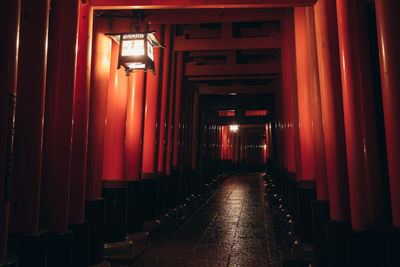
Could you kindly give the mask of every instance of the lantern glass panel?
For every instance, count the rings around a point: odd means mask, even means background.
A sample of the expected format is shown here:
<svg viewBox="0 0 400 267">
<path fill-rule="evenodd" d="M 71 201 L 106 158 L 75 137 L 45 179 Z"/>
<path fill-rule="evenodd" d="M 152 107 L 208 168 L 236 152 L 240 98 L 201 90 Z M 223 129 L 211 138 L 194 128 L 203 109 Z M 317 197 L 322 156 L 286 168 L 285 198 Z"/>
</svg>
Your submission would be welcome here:
<svg viewBox="0 0 400 267">
<path fill-rule="evenodd" d="M 153 47 L 150 42 L 147 42 L 147 49 L 148 56 L 153 62 L 154 60 Z"/>
<path fill-rule="evenodd" d="M 123 40 L 122 43 L 121 56 L 140 56 L 144 55 L 144 41 L 143 39 L 141 40 Z"/>
</svg>

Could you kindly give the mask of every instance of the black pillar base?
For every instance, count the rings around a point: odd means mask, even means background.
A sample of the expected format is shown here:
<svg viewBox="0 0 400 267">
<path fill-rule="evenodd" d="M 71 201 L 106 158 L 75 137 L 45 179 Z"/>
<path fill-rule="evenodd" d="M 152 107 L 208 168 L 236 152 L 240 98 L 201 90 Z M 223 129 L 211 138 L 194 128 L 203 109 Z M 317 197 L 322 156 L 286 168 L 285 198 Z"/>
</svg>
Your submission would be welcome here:
<svg viewBox="0 0 400 267">
<path fill-rule="evenodd" d="M 167 197 L 167 210 L 172 209 L 174 206 L 174 183 L 173 179 L 174 179 L 173 175 L 168 175 L 167 177 L 166 175 L 166 179 Z"/>
<path fill-rule="evenodd" d="M 60 233 L 49 233 L 48 261 L 47 264 L 48 267 L 76 267 L 72 264 L 73 246 L 73 240 L 74 236 L 72 231 L 67 231 Z"/>
<path fill-rule="evenodd" d="M 297 232 L 299 235 L 301 241 L 305 243 L 313 243 L 312 224 L 312 220 L 311 201 L 316 200 L 316 194 L 315 181 L 311 180 L 303 180 L 297 182 L 297 213 L 296 217 L 297 221 Z"/>
<path fill-rule="evenodd" d="M 22 234 L 9 234 L 8 239 L 8 250 L 10 254 L 14 254 L 18 256 L 19 267 L 43 266 L 47 266 L 48 244 L 48 231 L 41 231 L 36 233 Z"/>
<path fill-rule="evenodd" d="M 179 170 L 175 169 L 173 169 L 171 173 L 171 182 L 170 195 L 172 203 L 171 209 L 179 205 L 179 179 L 180 175 Z"/>
<path fill-rule="evenodd" d="M 399 228 L 395 228 L 393 227 L 387 231 L 386 243 L 387 249 L 387 263 L 389 267 L 396 267 L 400 266 L 400 230 Z"/>
<path fill-rule="evenodd" d="M 0 267 L 18 267 L 18 260 L 16 256 L 14 255 L 9 255 L 5 258 L 0 260 Z"/>
<path fill-rule="evenodd" d="M 349 266 L 356 267 L 374 267 L 378 266 L 382 267 L 386 266 L 385 247 L 385 235 L 383 231 L 362 231 L 350 230 L 347 232 L 348 248 L 348 262 Z"/>
<path fill-rule="evenodd" d="M 85 222 L 77 222 L 69 224 L 69 229 L 73 232 L 74 236 L 73 241 L 73 247 L 72 266 L 77 267 L 87 267 L 89 264 L 89 236 L 90 228 L 89 223 Z"/>
<path fill-rule="evenodd" d="M 328 266 L 331 267 L 335 267 L 340 266 L 347 267 L 347 258 L 346 235 L 347 232 L 350 228 L 350 224 L 345 222 L 328 220 L 330 221 L 325 221 L 326 242 L 326 247 Z"/>
<path fill-rule="evenodd" d="M 158 202 L 158 215 L 160 215 L 166 212 L 167 208 L 168 201 L 167 200 L 167 176 L 163 173 L 159 173 L 158 176 L 157 180 L 158 186 L 158 198 L 157 196 Z"/>
<path fill-rule="evenodd" d="M 92 200 L 86 200 L 85 213 L 85 217 L 86 221 L 90 224 L 90 242 L 89 240 L 90 248 L 89 259 L 90 265 L 94 265 L 103 263 L 104 257 L 104 241 L 105 219 L 105 199 L 94 199 Z"/>
<path fill-rule="evenodd" d="M 318 264 L 322 266 L 327 266 L 327 260 L 326 239 L 325 222 L 329 220 L 330 218 L 329 201 L 316 200 L 312 202 L 312 207 L 313 231 L 313 235 L 315 247 L 314 249 L 315 259 Z"/>
<path fill-rule="evenodd" d="M 157 215 L 158 207 L 158 192 L 157 194 L 158 188 L 157 183 L 158 175 L 154 173 L 143 173 L 142 176 L 142 212 L 143 220 L 146 221 L 152 221 L 156 220 L 158 213 Z"/>
<path fill-rule="evenodd" d="M 141 211 L 142 203 L 141 189 L 142 185 L 140 181 L 126 181 L 128 191 L 127 214 L 127 233 L 136 233 L 141 231 L 142 227 L 141 223 L 142 221 L 142 209 Z"/>
<path fill-rule="evenodd" d="M 105 233 L 105 237 L 104 241 L 107 243 L 115 242 L 119 242 L 125 240 L 126 233 L 127 207 L 127 201 L 128 193 L 127 186 L 125 181 L 119 180 L 103 180 L 102 196 L 106 201 Z"/>
</svg>

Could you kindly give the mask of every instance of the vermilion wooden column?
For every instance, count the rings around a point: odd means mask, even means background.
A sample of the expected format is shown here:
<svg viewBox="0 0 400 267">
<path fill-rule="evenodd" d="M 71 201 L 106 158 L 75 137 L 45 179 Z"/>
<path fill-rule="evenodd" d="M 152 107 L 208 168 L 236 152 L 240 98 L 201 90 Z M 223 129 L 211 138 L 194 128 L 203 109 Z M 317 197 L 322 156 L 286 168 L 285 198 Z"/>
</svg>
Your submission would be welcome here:
<svg viewBox="0 0 400 267">
<path fill-rule="evenodd" d="M 366 25 L 365 10 L 365 2 L 361 0 L 351 1 L 337 0 L 337 11 L 342 84 L 345 128 L 350 197 L 352 226 L 354 230 L 364 230 L 372 225 L 380 225 L 384 219 L 382 194 L 381 175 L 379 163 L 378 146 L 376 128 L 376 117 L 374 111 L 373 91 L 371 75 L 369 43 Z"/>
<path fill-rule="evenodd" d="M 158 172 L 164 173 L 166 166 L 165 162 L 166 148 L 166 144 L 168 140 L 168 124 L 167 124 L 169 112 L 169 97 L 171 68 L 171 63 L 170 57 L 172 48 L 171 37 L 171 25 L 165 25 L 164 36 L 164 46 L 166 46 L 166 49 L 164 49 L 163 58 L 162 84 L 161 97 L 161 104 L 160 123 L 159 127 L 160 127 L 159 135 L 157 169 Z"/>
<path fill-rule="evenodd" d="M 72 130 L 76 58 L 77 32 L 78 10 L 78 2 L 74 1 L 59 0 L 52 2 L 51 9 L 52 7 L 49 46 L 47 80 L 45 114 L 43 157 L 43 166 L 40 220 L 40 226 L 52 232 L 65 232 L 68 227 L 68 218 L 70 189 Z"/>
<path fill-rule="evenodd" d="M 336 10 L 336 5 L 334 0 L 319 0 L 314 7 L 315 13 L 316 38 L 317 42 L 319 72 L 320 78 L 320 82 L 321 104 L 322 108 L 326 163 L 329 193 L 329 201 L 331 220 L 350 222 L 350 213 L 346 157 L 345 142 L 345 136 L 343 116 L 343 106 L 341 88 L 339 51 L 338 46 Z"/>
<path fill-rule="evenodd" d="M 314 164 L 315 156 L 313 135 L 312 128 L 312 117 L 310 88 L 309 69 L 308 40 L 308 35 L 306 17 L 306 11 L 304 7 L 295 7 L 295 31 L 296 53 L 297 77 L 298 112 L 299 116 L 299 125 L 300 147 L 302 171 L 297 173 L 297 180 L 315 180 L 315 168 Z"/>
<path fill-rule="evenodd" d="M 175 95 L 176 91 L 175 82 L 176 60 L 176 54 L 172 53 L 171 75 L 169 91 L 169 99 L 168 130 L 168 134 L 166 152 L 166 174 L 169 175 L 171 174 L 172 165 L 173 161 L 173 151 L 174 129 L 175 107 Z"/>
<path fill-rule="evenodd" d="M 384 111 L 386 140 L 390 182 L 390 186 L 392 209 L 393 225 L 400 228 L 400 166 L 399 162 L 400 154 L 400 106 L 397 102 L 400 96 L 400 77 L 399 73 L 400 67 L 400 53 L 399 51 L 400 39 L 399 35 L 400 29 L 398 10 L 399 6 L 398 1 L 388 0 L 381 0 L 375 2 L 376 9 L 378 37 L 382 90 Z"/>
<path fill-rule="evenodd" d="M 316 43 L 315 30 L 314 11 L 312 7 L 306 7 L 306 17 L 308 37 L 308 45 L 309 67 L 310 89 L 312 120 L 312 125 L 314 145 L 314 153 L 315 157 L 314 162 L 316 186 L 317 200 L 328 200 L 328 191 L 326 170 L 325 155 L 324 138 L 322 122 L 320 87 L 318 65 L 318 61 Z"/>
<path fill-rule="evenodd" d="M 101 18 L 97 17 L 94 22 L 93 29 L 92 61 L 91 72 L 90 95 L 90 107 L 89 118 L 88 141 L 87 170 L 87 195 L 86 199 L 96 199 L 101 197 L 102 183 L 102 172 L 104 148 L 104 143 L 105 123 L 110 67 L 112 39 L 104 34 L 110 32 L 109 22 L 107 18 Z"/>
<path fill-rule="evenodd" d="M 236 167 L 239 161 L 240 141 L 239 142 L 240 138 L 240 130 L 235 134 L 234 141 L 235 141 L 234 144 L 234 162 L 236 165 Z"/>
<path fill-rule="evenodd" d="M 15 107 L 10 109 L 10 100 L 12 93 L 15 97 L 17 84 L 18 62 L 18 49 L 20 29 L 21 0 L 6 2 L 0 14 L 2 25 L 8 25 L 4 29 L 4 36 L 3 45 L 0 51 L 0 55 L 3 60 L 0 63 L 0 125 L 3 125 L 0 129 L 0 206 L 0 262 L 7 257 L 8 226 L 9 224 L 10 191 L 9 184 L 13 170 L 6 169 L 12 167 L 8 161 L 12 159 L 10 154 L 13 148 L 13 139 L 10 138 L 11 131 L 9 129 L 13 127 L 14 117 Z"/>
<path fill-rule="evenodd" d="M 146 83 L 145 117 L 144 122 L 143 145 L 142 160 L 142 173 L 155 173 L 156 169 L 155 163 L 156 159 L 156 141 L 157 119 L 158 97 L 160 82 L 160 75 L 163 75 L 160 72 L 160 49 L 154 49 L 154 57 L 156 75 L 148 73 Z M 162 35 L 161 30 L 161 25 L 152 25 L 149 31 L 156 31 L 155 36 L 156 34 L 157 39 L 161 40 L 160 36 Z"/>
<path fill-rule="evenodd" d="M 124 161 L 124 152 L 126 123 L 127 99 L 128 85 L 128 79 L 123 68 L 117 69 L 119 50 L 119 45 L 113 41 L 111 50 L 110 71 L 107 102 L 105 126 L 104 146 L 103 163 L 102 178 L 108 180 L 119 180 L 123 179 Z"/>
<path fill-rule="evenodd" d="M 80 0 L 79 5 L 78 32 L 77 59 L 76 65 L 75 88 L 73 130 L 73 137 L 72 144 L 70 196 L 69 222 L 82 222 L 84 219 L 84 214 L 86 183 L 88 128 L 90 87 L 88 83 L 88 50 L 89 4 L 84 4 Z"/>
<path fill-rule="evenodd" d="M 42 152 L 45 90 L 46 84 L 47 50 L 48 40 L 49 0 L 37 1 L 21 0 L 21 14 L 24 14 L 20 25 L 21 29 L 20 34 L 18 71 L 17 100 L 15 123 L 15 169 L 13 185 L 14 189 L 10 217 L 10 233 L 24 233 L 37 232 L 39 229 L 39 217 L 40 187 L 42 171 Z"/>
<path fill-rule="evenodd" d="M 175 107 L 174 118 L 173 151 L 173 161 L 172 166 L 177 169 L 179 162 L 179 142 L 181 126 L 180 115 L 181 115 L 180 110 L 181 112 L 181 92 L 182 88 L 183 68 L 183 52 L 177 52 L 176 67 L 176 82 L 175 87 L 176 85 L 175 94 L 175 104 L 174 102 Z"/>
<path fill-rule="evenodd" d="M 124 161 L 124 176 L 126 180 L 133 180 L 138 181 L 140 176 L 141 166 L 141 147 L 142 139 L 143 117 L 144 108 L 143 107 L 145 76 L 143 71 L 132 72 L 129 77 L 128 94 L 125 140 Z"/>
</svg>

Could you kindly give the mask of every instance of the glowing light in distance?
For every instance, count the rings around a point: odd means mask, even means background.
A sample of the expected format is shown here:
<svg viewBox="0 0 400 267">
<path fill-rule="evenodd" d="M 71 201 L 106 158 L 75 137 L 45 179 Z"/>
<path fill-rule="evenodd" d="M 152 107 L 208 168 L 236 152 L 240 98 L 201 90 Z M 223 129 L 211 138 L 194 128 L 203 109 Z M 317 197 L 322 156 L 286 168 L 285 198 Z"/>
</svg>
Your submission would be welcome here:
<svg viewBox="0 0 400 267">
<path fill-rule="evenodd" d="M 229 127 L 230 131 L 236 132 L 237 130 L 238 132 L 239 126 L 238 125 L 230 125 L 230 129 Z"/>
</svg>

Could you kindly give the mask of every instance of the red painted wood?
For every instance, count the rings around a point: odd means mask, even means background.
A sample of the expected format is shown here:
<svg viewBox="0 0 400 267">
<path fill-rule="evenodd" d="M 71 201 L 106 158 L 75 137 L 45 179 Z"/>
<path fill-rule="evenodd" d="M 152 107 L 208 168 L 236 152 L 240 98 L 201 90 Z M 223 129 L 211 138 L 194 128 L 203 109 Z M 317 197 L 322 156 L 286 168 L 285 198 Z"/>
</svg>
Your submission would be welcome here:
<svg viewBox="0 0 400 267">
<path fill-rule="evenodd" d="M 341 88 L 340 65 L 337 30 L 336 5 L 335 0 L 319 0 L 314 7 L 319 70 L 320 80 L 321 103 L 322 109 L 326 164 L 329 193 L 329 202 L 331 219 L 339 221 L 350 221 L 350 213 L 348 183 L 344 124 L 343 113 L 343 106 Z"/>
<path fill-rule="evenodd" d="M 310 90 L 313 134 L 315 159 L 313 163 L 315 167 L 316 190 L 317 194 L 317 200 L 328 200 L 328 190 L 326 170 L 324 139 L 322 121 L 322 119 L 320 89 L 320 84 L 318 68 L 318 62 L 317 53 L 315 32 L 314 9 L 311 7 L 306 7 L 306 14 L 308 38 L 309 63 L 310 83 Z"/>
<path fill-rule="evenodd" d="M 124 175 L 125 179 L 138 181 L 140 176 L 141 168 L 141 153 L 142 149 L 141 145 L 142 141 L 142 137 L 143 121 L 142 121 L 144 109 L 143 101 L 144 97 L 145 74 L 142 70 L 133 73 L 129 76 L 128 95 L 126 125 L 124 159 Z"/>
<path fill-rule="evenodd" d="M 168 130 L 168 134 L 166 152 L 166 173 L 167 175 L 171 174 L 172 167 L 173 153 L 174 128 L 175 108 L 175 95 L 176 89 L 175 84 L 176 58 L 176 54 L 172 52 L 171 58 L 172 62 L 171 66 L 171 77 L 170 82 L 169 99 Z"/>
<path fill-rule="evenodd" d="M 84 213 L 86 189 L 87 152 L 88 132 L 89 108 L 90 87 L 88 84 L 88 45 L 89 9 L 89 5 L 79 2 L 78 38 L 77 51 L 77 63 L 75 81 L 75 89 L 73 131 L 71 167 L 70 198 L 69 222 L 82 222 L 84 219 Z"/>
<path fill-rule="evenodd" d="M 149 6 L 153 8 L 196 8 L 217 7 L 221 7 L 225 8 L 232 7 L 243 7 L 241 8 L 250 7 L 282 7 L 298 5 L 300 6 L 313 5 L 317 0 L 287 0 L 283 1 L 279 0 L 253 0 L 244 2 L 239 0 L 198 0 L 194 1 L 188 0 L 175 0 L 166 2 L 165 0 L 118 0 L 110 2 L 109 0 L 92 0 L 91 3 L 94 6 L 104 6 L 113 7 L 117 8 L 118 6 L 131 7 L 131 8 L 137 6 L 144 7 Z"/>
<path fill-rule="evenodd" d="M 101 197 L 102 181 L 102 172 L 104 148 L 105 121 L 106 115 L 107 100 L 110 72 L 110 65 L 112 41 L 110 37 L 104 35 L 110 32 L 110 27 L 109 20 L 104 18 L 96 18 L 93 27 L 93 36 L 91 68 L 90 97 L 90 108 L 89 117 L 88 140 L 87 171 L 87 185 L 86 189 L 87 199 L 95 199 Z"/>
<path fill-rule="evenodd" d="M 156 9 L 146 11 L 146 17 L 143 21 L 144 24 L 190 24 L 211 23 L 236 22 L 241 21 L 245 22 L 250 21 L 279 21 L 285 9 L 281 9 L 277 8 L 273 9 L 264 8 L 248 9 L 244 13 L 242 9 L 224 9 L 221 13 L 221 9 L 206 9 L 208 10 L 200 9 Z M 118 21 L 118 19 L 114 19 L 114 21 Z"/>
<path fill-rule="evenodd" d="M 400 24 L 398 12 L 399 8 L 399 1 L 389 0 L 381 0 L 375 2 L 376 9 L 378 37 L 382 90 L 385 121 L 385 127 L 390 183 L 390 190 L 391 194 L 393 223 L 395 227 L 400 227 L 400 166 L 399 162 L 400 154 L 400 106 L 396 101 L 400 96 L 400 51 L 399 53 L 400 39 L 399 35 L 400 29 Z"/>
<path fill-rule="evenodd" d="M 25 14 L 20 24 L 21 29 L 20 34 L 18 72 L 17 99 L 15 129 L 15 170 L 13 184 L 14 189 L 10 217 L 10 233 L 22 233 L 39 231 L 39 217 L 40 187 L 42 171 L 42 150 L 43 136 L 44 104 L 46 81 L 47 57 L 48 24 L 49 18 L 49 1 L 45 0 L 32 2 L 28 0 L 21 0 L 21 14 Z"/>
<path fill-rule="evenodd" d="M 4 28 L 4 36 L 3 45 L 0 51 L 0 55 L 3 60 L 0 63 L 0 125 L 3 125 L 0 129 L 0 151 L 3 151 L 0 155 L 0 185 L 0 261 L 7 257 L 7 244 L 9 220 L 9 214 L 10 202 L 4 198 L 6 189 L 6 171 L 7 161 L 6 152 L 8 148 L 7 139 L 8 131 L 6 125 L 9 125 L 9 115 L 8 102 L 10 93 L 16 94 L 18 66 L 18 48 L 20 29 L 21 0 L 4 2 L 5 5 L 0 12 L 0 23 L 8 26 Z"/>
<path fill-rule="evenodd" d="M 161 97 L 161 108 L 160 119 L 159 128 L 160 126 L 159 135 L 157 169 L 158 173 L 159 172 L 165 173 L 165 165 L 166 145 L 168 137 L 168 128 L 167 121 L 169 113 L 169 107 L 168 96 L 170 88 L 169 86 L 170 82 L 171 66 L 171 59 L 170 61 L 172 45 L 171 40 L 171 25 L 165 25 L 165 29 L 164 34 L 163 43 L 166 48 L 165 50 L 164 48 L 163 59 L 162 84 Z"/>
<path fill-rule="evenodd" d="M 309 67 L 308 42 L 308 36 L 305 7 L 296 7 L 294 15 L 295 21 L 295 31 L 296 53 L 297 79 L 298 110 L 299 120 L 299 130 L 300 144 L 301 162 L 302 168 L 301 172 L 297 172 L 297 179 L 304 180 L 315 180 L 315 169 L 314 162 L 315 158 L 313 134 L 311 102 L 310 88 Z"/>
<path fill-rule="evenodd" d="M 146 85 L 145 115 L 144 124 L 143 144 L 142 161 L 142 173 L 154 173 L 157 167 L 155 166 L 156 154 L 156 135 L 157 127 L 159 127 L 157 120 L 158 101 L 158 97 L 160 86 L 160 78 L 163 74 L 160 71 L 160 54 L 161 56 L 160 48 L 155 48 L 154 50 L 155 68 L 156 74 L 154 75 L 150 73 L 147 74 Z M 161 31 L 161 25 L 150 25 L 150 31 L 156 31 L 155 35 L 159 41 L 163 33 Z"/>
<path fill-rule="evenodd" d="M 185 36 L 178 36 L 174 38 L 174 51 L 203 51 L 226 50 L 235 50 L 258 49 L 279 49 L 281 46 L 281 40 L 279 36 L 275 37 L 233 38 L 232 36 L 215 39 L 186 39 Z M 272 69 L 276 68 L 276 64 L 265 64 L 265 67 Z M 233 68 L 240 68 L 240 65 L 232 64 Z M 246 74 L 245 68 L 241 68 L 244 73 L 242 74 Z M 198 66 L 200 70 L 203 68 L 201 68 Z"/>
<path fill-rule="evenodd" d="M 76 50 L 78 30 L 77 24 L 78 18 L 78 2 L 71 2 L 66 0 L 52 1 L 51 23 L 49 30 L 50 35 L 49 43 L 45 114 L 43 149 L 43 169 L 40 208 L 40 226 L 52 232 L 65 232 L 68 227 L 68 218 L 70 189 L 72 132 L 76 60 Z"/>
<path fill-rule="evenodd" d="M 174 121 L 174 125 L 173 148 L 173 161 L 172 166 L 175 167 L 173 168 L 178 167 L 179 159 L 179 142 L 181 126 L 180 116 L 181 114 L 181 100 L 183 72 L 183 55 L 182 51 L 177 53 L 176 66 L 176 82 L 175 101 L 174 106 L 175 104 Z"/>
<path fill-rule="evenodd" d="M 117 69 L 119 50 L 119 45 L 113 41 L 112 44 L 110 64 L 110 70 L 108 91 L 105 128 L 104 145 L 103 163 L 102 178 L 108 180 L 118 180 L 123 179 L 123 172 L 125 136 L 127 103 L 128 83 L 128 79 L 123 68 Z"/>
<path fill-rule="evenodd" d="M 379 163 L 378 146 L 376 128 L 376 120 L 374 108 L 370 62 L 369 40 L 366 25 L 366 17 L 365 2 L 361 0 L 349 1 L 337 0 L 337 10 L 339 43 L 341 66 L 342 90 L 346 139 L 346 147 L 348 168 L 351 214 L 352 228 L 358 230 L 363 230 L 380 224 L 384 221 L 382 196 L 381 173 Z"/>
<path fill-rule="evenodd" d="M 226 75 L 254 75 L 271 74 L 275 74 L 280 73 L 280 65 L 278 61 L 274 62 L 271 62 L 267 64 L 237 64 L 215 65 L 195 65 L 191 63 L 185 63 L 185 75 L 190 76 L 213 76 L 217 75 L 221 76 Z M 193 47 L 192 46 L 190 50 L 197 48 Z M 208 40 L 206 41 L 212 43 L 212 41 Z M 223 47 L 218 49 L 224 49 Z"/>
<path fill-rule="evenodd" d="M 296 57 L 295 42 L 294 19 L 294 14 L 288 10 L 285 15 L 283 22 L 282 29 L 283 40 L 285 40 L 283 48 L 285 56 L 285 61 L 284 65 L 288 67 L 285 71 L 287 72 L 286 77 L 286 83 L 290 88 L 288 94 L 289 100 L 291 107 L 290 129 L 291 128 L 290 138 L 292 154 L 292 158 L 294 155 L 294 165 L 292 170 L 296 172 L 297 176 L 301 175 L 302 169 L 301 160 L 300 145 L 299 122 L 298 106 L 297 83 L 297 79 L 296 64 L 292 64 L 290 60 Z M 269 125 L 270 137 L 270 156 L 273 157 L 275 152 L 273 151 L 272 134 L 272 124 Z"/>
</svg>

